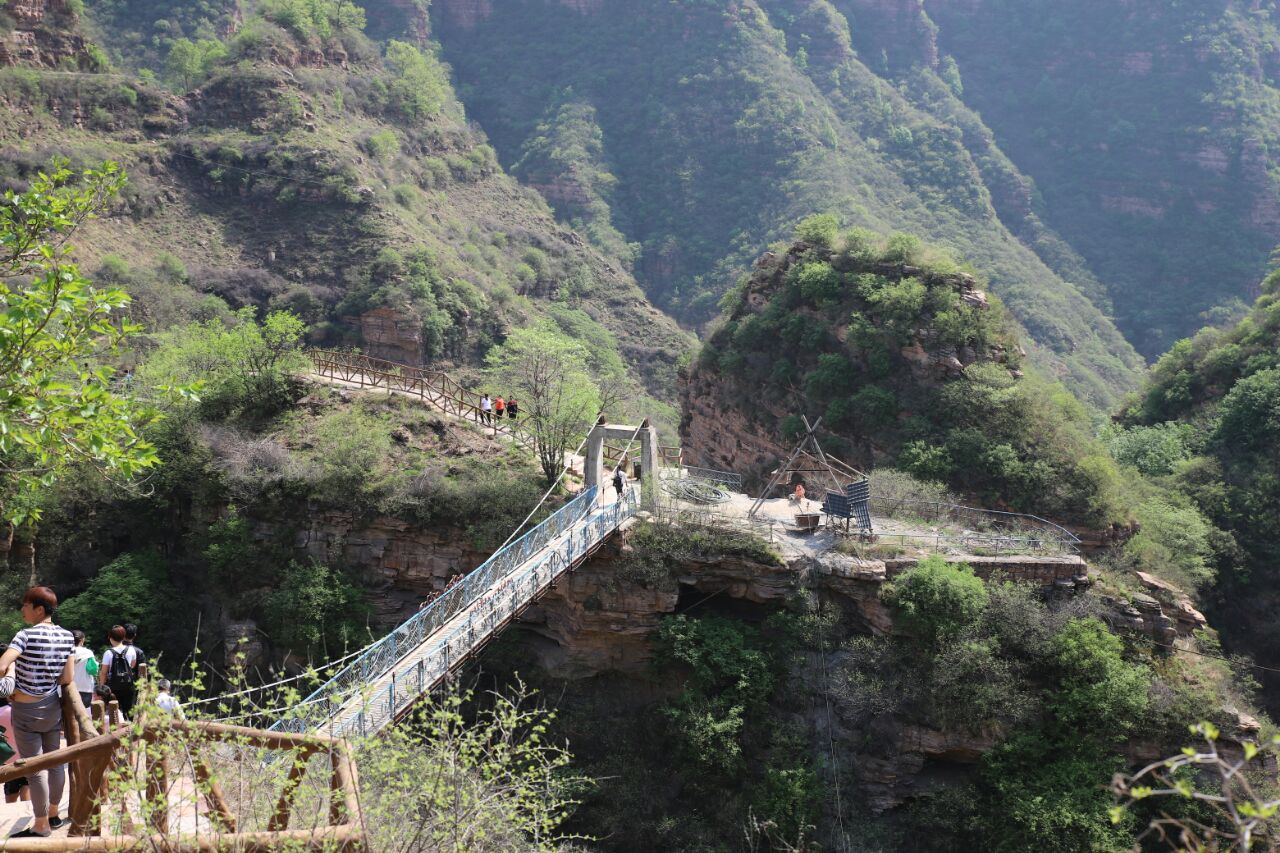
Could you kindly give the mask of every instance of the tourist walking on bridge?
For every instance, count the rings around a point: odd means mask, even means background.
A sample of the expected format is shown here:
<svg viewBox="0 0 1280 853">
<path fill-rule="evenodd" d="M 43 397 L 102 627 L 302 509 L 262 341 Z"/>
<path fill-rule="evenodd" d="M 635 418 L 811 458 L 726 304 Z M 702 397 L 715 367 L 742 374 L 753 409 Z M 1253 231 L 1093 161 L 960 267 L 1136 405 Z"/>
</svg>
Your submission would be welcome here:
<svg viewBox="0 0 1280 853">
<path fill-rule="evenodd" d="M 515 398 L 511 398 L 507 402 L 506 406 L 509 419 L 514 421 L 517 417 L 518 413 L 518 403 Z"/>
<path fill-rule="evenodd" d="M 72 633 L 52 623 L 58 597 L 46 586 L 31 587 L 24 596 L 21 608 L 22 618 L 30 627 L 20 630 L 0 659 L 0 673 L 14 664 L 15 687 L 12 697 L 12 719 L 18 751 L 24 758 L 31 759 L 61 747 L 62 715 L 59 686 L 73 684 L 73 651 L 75 646 Z M 46 837 L 63 822 L 57 814 L 66 782 L 65 765 L 59 765 L 29 775 L 34 820 L 29 828 L 16 833 L 10 837 Z"/>
<path fill-rule="evenodd" d="M 623 470 L 623 466 L 620 463 L 615 470 L 613 476 L 613 485 L 617 493 L 617 499 L 621 501 L 625 487 L 626 478 Z"/>
<path fill-rule="evenodd" d="M 500 425 L 504 415 L 504 411 L 506 404 L 503 398 L 499 395 L 494 402 L 494 409 L 496 420 Z"/>
<path fill-rule="evenodd" d="M 125 645 L 133 650 L 133 668 L 135 683 L 146 679 L 148 673 L 147 664 L 147 656 L 144 650 L 137 646 L 138 626 L 132 623 L 124 623 L 123 627 L 125 631 Z"/>
<path fill-rule="evenodd" d="M 480 407 L 480 419 L 482 424 L 492 424 L 492 410 L 493 404 L 487 393 L 482 396 Z"/>
</svg>

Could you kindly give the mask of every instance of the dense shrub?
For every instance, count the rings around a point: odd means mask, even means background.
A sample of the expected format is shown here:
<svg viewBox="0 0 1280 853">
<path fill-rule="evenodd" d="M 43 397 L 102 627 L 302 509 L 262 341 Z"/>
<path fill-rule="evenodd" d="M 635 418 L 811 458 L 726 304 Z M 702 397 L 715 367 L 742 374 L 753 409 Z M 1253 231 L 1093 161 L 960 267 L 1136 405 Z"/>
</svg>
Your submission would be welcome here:
<svg viewBox="0 0 1280 853">
<path fill-rule="evenodd" d="M 967 564 L 948 562 L 938 554 L 926 558 L 891 582 L 884 590 L 885 599 L 897 609 L 919 639 L 928 645 L 943 644 L 953 640 L 980 618 L 988 602 L 986 586 Z"/>
<path fill-rule="evenodd" d="M 440 111 L 449 93 L 449 85 L 446 72 L 434 55 L 406 42 L 391 40 L 386 47 L 386 62 L 392 76 L 388 88 L 392 105 L 406 118 L 417 121 L 431 117 Z"/>
<path fill-rule="evenodd" d="M 800 221 L 796 226 L 795 235 L 797 240 L 826 248 L 832 247 L 835 242 L 839 232 L 839 218 L 833 214 L 825 213 L 811 216 Z"/>
<path fill-rule="evenodd" d="M 164 559 L 154 551 L 124 554 L 101 569 L 89 583 L 84 591 L 64 601 L 58 609 L 58 623 L 69 629 L 77 628 L 84 631 L 91 644 L 105 643 L 108 631 L 113 625 L 131 622 L 156 635 L 167 625 L 175 603 L 175 590 L 169 578 Z"/>
<path fill-rule="evenodd" d="M 1052 706 L 1060 724 L 1067 730 L 1089 728 L 1094 738 L 1103 740 L 1120 739 L 1140 723 L 1148 702 L 1147 693 L 1152 678 L 1145 667 L 1126 662 L 1123 658 L 1123 642 L 1096 618 L 1070 621 L 1053 640 L 1052 654 L 1060 673 L 1061 685 Z"/>
<path fill-rule="evenodd" d="M 148 388 L 164 388 L 198 381 L 204 385 L 199 392 L 202 411 L 211 418 L 241 417 L 262 418 L 276 414 L 292 403 L 296 393 L 293 376 L 305 370 L 306 360 L 299 350 L 305 326 L 298 318 L 286 312 L 271 312 L 259 323 L 252 308 L 246 308 L 236 313 L 230 324 L 218 319 L 171 329 L 158 336 L 159 346 L 138 371 L 138 379 Z"/>
<path fill-rule="evenodd" d="M 279 574 L 277 586 L 265 596 L 259 616 L 272 640 L 279 648 L 302 652 L 306 650 L 322 650 L 330 657 L 338 656 L 349 648 L 362 646 L 371 639 L 366 620 L 369 614 L 364 591 L 341 572 L 311 560 L 306 562 L 290 561 Z"/>
</svg>

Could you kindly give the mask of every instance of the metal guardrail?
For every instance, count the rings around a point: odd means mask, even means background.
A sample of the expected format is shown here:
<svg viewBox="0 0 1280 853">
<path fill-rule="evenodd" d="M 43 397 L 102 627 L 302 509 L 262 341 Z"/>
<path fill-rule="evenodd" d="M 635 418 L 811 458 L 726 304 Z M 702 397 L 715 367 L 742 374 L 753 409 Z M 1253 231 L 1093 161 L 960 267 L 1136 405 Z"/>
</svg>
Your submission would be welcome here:
<svg viewBox="0 0 1280 853">
<path fill-rule="evenodd" d="M 1066 545 L 1059 539 L 1048 537 L 1043 538 L 976 534 L 963 535 L 939 533 L 932 534 L 918 533 L 893 534 L 875 533 L 872 540 L 878 545 L 898 545 L 904 548 L 911 547 L 930 550 L 936 553 L 953 552 L 977 555 L 979 549 L 993 552 L 990 556 L 1036 555 L 1053 556 L 1064 556 L 1076 554 L 1076 550 Z"/>
<path fill-rule="evenodd" d="M 389 723 L 424 692 L 433 688 L 471 653 L 538 596 L 562 573 L 586 556 L 638 508 L 639 490 L 632 484 L 624 501 L 597 508 L 598 489 L 588 489 L 516 540 L 501 549 L 456 585 L 379 641 L 296 706 L 297 712 L 271 726 L 273 730 L 305 731 L 331 726 L 334 732 L 376 732 Z M 472 607 L 465 621 L 455 619 Z M 441 631 L 455 621 L 447 633 Z M 377 684 L 374 694 L 365 695 Z"/>
<path fill-rule="evenodd" d="M 742 477 L 735 473 L 690 466 L 681 466 L 678 470 L 683 476 L 693 479 L 714 483 L 726 487 L 729 491 L 742 492 Z"/>
<path fill-rule="evenodd" d="M 1059 525 L 1035 515 L 983 509 L 935 501 L 884 498 L 872 496 L 869 502 L 874 513 L 883 517 L 898 517 L 907 516 L 937 523 L 948 521 L 963 524 L 974 529 L 976 534 L 939 534 L 952 542 L 985 540 L 1026 543 L 1035 550 L 1041 548 L 1034 543 L 1050 540 L 1057 549 L 1072 553 L 1078 553 L 1081 540 L 1074 533 Z M 1011 531 L 1011 533 L 990 535 L 989 531 Z M 881 536 L 881 542 L 890 537 Z"/>
</svg>

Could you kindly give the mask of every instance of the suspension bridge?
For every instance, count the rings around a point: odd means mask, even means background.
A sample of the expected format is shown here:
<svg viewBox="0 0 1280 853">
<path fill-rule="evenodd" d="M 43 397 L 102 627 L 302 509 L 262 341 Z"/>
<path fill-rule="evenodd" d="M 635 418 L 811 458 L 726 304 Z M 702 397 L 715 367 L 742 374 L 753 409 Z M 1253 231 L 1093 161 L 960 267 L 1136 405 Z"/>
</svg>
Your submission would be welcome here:
<svg viewBox="0 0 1280 853">
<path fill-rule="evenodd" d="M 660 447 L 655 429 L 646 422 L 637 427 L 612 425 L 601 422 L 584 426 L 587 435 L 577 452 L 565 457 L 583 464 L 584 490 L 523 534 L 507 542 L 477 568 L 383 638 L 350 657 L 332 677 L 272 725 L 273 730 L 299 733 L 319 731 L 336 737 L 374 734 L 403 717 L 421 697 L 435 689 L 556 583 L 566 573 L 588 558 L 641 508 L 660 511 L 659 492 L 682 482 L 717 483 L 738 493 L 742 482 L 734 475 L 683 466 L 679 449 Z M 441 412 L 508 436 L 513 441 L 532 447 L 535 440 L 523 422 L 487 418 L 480 408 L 480 398 L 441 371 L 407 366 L 348 352 L 310 350 L 314 376 L 332 384 L 410 395 Z M 1074 535 L 1036 517 L 996 514 L 939 504 L 931 508 L 937 523 L 944 512 L 982 513 L 980 518 L 962 518 L 966 523 L 1000 524 L 999 515 L 1021 524 L 1033 524 L 1035 533 L 1022 536 L 1033 550 L 1048 540 L 1074 553 Z M 641 479 L 615 498 L 605 482 L 604 469 L 628 458 L 639 459 Z M 1023 541 L 1001 532 L 994 547 Z M 658 479 L 663 465 L 676 467 L 675 478 Z M 632 450 L 637 438 L 641 447 L 638 456 Z M 935 551 L 940 545 L 941 533 L 935 535 Z"/>
<path fill-rule="evenodd" d="M 438 686 L 556 583 L 561 576 L 588 558 L 640 508 L 653 483 L 660 460 L 670 456 L 670 450 L 658 447 L 656 430 L 646 422 L 637 427 L 610 425 L 601 421 L 590 427 L 583 443 L 584 490 L 526 532 L 499 548 L 491 557 L 386 636 L 365 649 L 270 728 L 277 731 L 320 731 L 336 736 L 374 734 L 406 714 L 418 699 Z M 315 375 L 331 382 L 410 395 L 443 412 L 509 435 L 513 441 L 532 447 L 533 438 L 520 422 L 489 421 L 481 412 L 478 394 L 468 391 L 443 372 L 400 365 L 354 353 L 314 350 L 309 352 Z M 616 498 L 605 488 L 603 465 L 619 453 L 618 445 L 607 445 L 606 440 L 624 441 L 623 456 L 639 438 L 642 482 L 629 484 Z"/>
</svg>

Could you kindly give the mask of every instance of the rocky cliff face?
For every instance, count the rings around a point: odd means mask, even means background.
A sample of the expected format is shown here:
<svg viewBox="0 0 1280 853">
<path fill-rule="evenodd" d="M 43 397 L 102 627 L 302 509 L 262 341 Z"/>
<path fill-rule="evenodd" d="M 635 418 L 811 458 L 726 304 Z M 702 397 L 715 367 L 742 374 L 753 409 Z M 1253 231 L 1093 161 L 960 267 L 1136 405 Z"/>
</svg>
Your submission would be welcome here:
<svg viewBox="0 0 1280 853">
<path fill-rule="evenodd" d="M 13 28 L 0 38 L 0 66 L 20 65 L 71 70 L 94 70 L 96 63 L 89 51 L 89 46 L 84 36 L 77 32 L 78 22 L 74 12 L 66 0 L 7 0 L 3 11 L 13 20 Z"/>
<path fill-rule="evenodd" d="M 395 626 L 416 612 L 421 602 L 432 594 L 443 590 L 453 576 L 467 573 L 483 562 L 489 555 L 474 548 L 464 531 L 452 528 L 425 530 L 398 519 L 383 516 L 361 521 L 350 512 L 326 511 L 308 519 L 305 526 L 296 533 L 294 546 L 319 561 L 344 564 L 358 569 L 368 588 L 376 622 L 385 626 Z"/>
<path fill-rule="evenodd" d="M 414 366 L 423 364 L 422 319 L 409 305 L 399 309 L 381 307 L 367 312 L 359 317 L 358 323 L 365 353 L 373 357 Z"/>
</svg>

